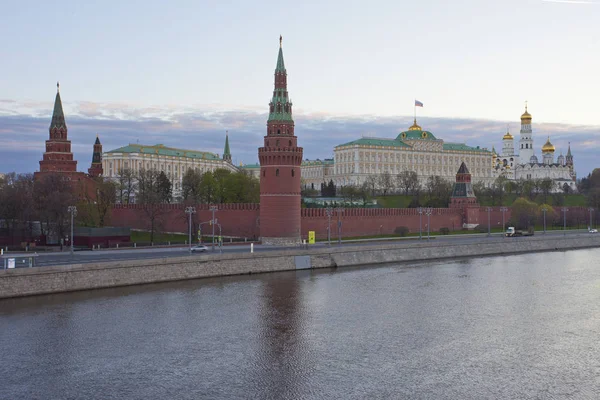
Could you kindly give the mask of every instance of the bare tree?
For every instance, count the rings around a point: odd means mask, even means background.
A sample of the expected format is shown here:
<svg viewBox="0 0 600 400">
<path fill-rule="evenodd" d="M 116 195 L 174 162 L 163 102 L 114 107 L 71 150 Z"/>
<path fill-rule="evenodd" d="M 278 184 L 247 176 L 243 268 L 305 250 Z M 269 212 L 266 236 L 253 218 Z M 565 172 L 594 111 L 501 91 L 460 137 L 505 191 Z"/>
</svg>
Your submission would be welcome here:
<svg viewBox="0 0 600 400">
<path fill-rule="evenodd" d="M 366 188 L 368 188 L 371 194 L 371 196 L 375 196 L 377 187 L 378 180 L 376 176 L 374 175 L 369 175 L 365 181 L 364 183 Z"/>
<path fill-rule="evenodd" d="M 165 211 L 162 205 L 164 198 L 164 193 L 161 193 L 160 174 L 158 171 L 151 169 L 147 170 L 141 169 L 137 175 L 137 179 L 139 190 L 138 199 L 138 203 L 143 204 L 143 210 L 148 220 L 150 232 L 150 241 L 153 243 L 155 232 L 160 229 L 162 222 L 162 216 L 164 215 Z"/>
<path fill-rule="evenodd" d="M 117 177 L 117 181 L 118 199 L 121 204 L 128 204 L 132 203 L 136 193 L 137 187 L 137 178 L 135 173 L 132 169 L 128 168 L 123 168 L 118 170 Z"/>
<path fill-rule="evenodd" d="M 70 216 L 67 209 L 69 205 L 74 205 L 76 202 L 76 197 L 73 192 L 73 188 L 70 182 L 66 176 L 58 174 L 45 174 L 35 181 L 34 186 L 34 203 L 42 225 L 42 232 L 49 236 L 55 235 L 59 240 L 65 237 L 68 231 Z"/>
<path fill-rule="evenodd" d="M 397 187 L 403 190 L 405 195 L 413 194 L 419 185 L 418 176 L 415 171 L 403 171 L 396 176 Z"/>
<path fill-rule="evenodd" d="M 378 186 L 382 191 L 383 189 L 383 194 L 384 196 L 388 194 L 388 192 L 392 191 L 394 187 L 394 185 L 391 174 L 387 171 L 385 171 L 379 175 L 377 179 Z"/>
</svg>

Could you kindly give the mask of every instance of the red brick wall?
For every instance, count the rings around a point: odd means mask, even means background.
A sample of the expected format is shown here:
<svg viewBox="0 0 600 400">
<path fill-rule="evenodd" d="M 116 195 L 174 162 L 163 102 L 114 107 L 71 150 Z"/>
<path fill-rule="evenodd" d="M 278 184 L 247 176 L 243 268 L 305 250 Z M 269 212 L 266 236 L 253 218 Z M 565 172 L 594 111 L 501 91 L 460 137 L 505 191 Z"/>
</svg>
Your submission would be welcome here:
<svg viewBox="0 0 600 400">
<path fill-rule="evenodd" d="M 226 236 L 243 237 L 251 238 L 259 236 L 259 204 L 222 204 L 217 206 L 218 210 L 214 214 L 222 229 L 222 235 Z M 150 229 L 150 221 L 143 205 L 137 204 L 126 205 L 118 204 L 113 207 L 111 219 L 113 226 L 147 230 Z M 160 222 L 160 231 L 188 233 L 188 216 L 184 212 L 186 204 L 162 204 L 159 218 Z M 193 216 L 194 225 L 211 220 L 212 216 L 209 205 L 195 205 L 196 212 Z M 211 233 L 213 228 L 206 224 L 202 226 L 203 233 Z M 218 235 L 218 228 L 214 231 Z"/>
<path fill-rule="evenodd" d="M 347 237 L 364 236 L 386 234 L 393 234 L 395 229 L 402 226 L 408 227 L 410 232 L 419 232 L 419 215 L 417 209 L 348 209 L 344 211 L 341 218 L 342 224 L 342 236 Z M 328 220 L 325 209 L 302 209 L 302 237 L 306 238 L 311 230 L 315 232 L 317 238 L 326 238 Z M 461 210 L 444 208 L 434 209 L 430 218 L 430 232 L 438 232 L 440 228 L 447 227 L 450 231 L 462 229 L 462 223 Z M 337 225 L 337 213 L 331 217 L 331 237 L 336 238 L 338 234 Z M 423 212 L 422 217 L 422 230 L 426 235 L 427 229 L 427 217 Z"/>
</svg>

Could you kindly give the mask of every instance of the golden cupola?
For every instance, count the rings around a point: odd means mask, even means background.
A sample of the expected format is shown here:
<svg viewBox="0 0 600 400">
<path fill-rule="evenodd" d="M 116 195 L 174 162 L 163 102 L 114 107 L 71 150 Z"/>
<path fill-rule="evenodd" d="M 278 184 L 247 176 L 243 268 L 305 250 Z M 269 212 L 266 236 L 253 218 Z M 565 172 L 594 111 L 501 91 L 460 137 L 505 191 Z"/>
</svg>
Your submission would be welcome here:
<svg viewBox="0 0 600 400">
<path fill-rule="evenodd" d="M 521 116 L 521 120 L 523 124 L 530 124 L 532 119 L 532 117 L 530 113 L 529 115 L 527 108 L 527 104 L 525 110 L 525 111 Z"/>
<path fill-rule="evenodd" d="M 549 135 L 547 141 L 542 147 L 542 153 L 554 153 L 555 151 L 555 146 L 550 142 L 549 137 Z"/>
<path fill-rule="evenodd" d="M 413 125 L 410 128 L 409 126 L 409 131 L 422 131 L 422 129 L 417 123 L 415 117 Z"/>
<path fill-rule="evenodd" d="M 509 131 L 507 131 L 507 133 L 503 136 L 503 140 L 513 140 L 513 136 L 511 135 Z"/>
</svg>

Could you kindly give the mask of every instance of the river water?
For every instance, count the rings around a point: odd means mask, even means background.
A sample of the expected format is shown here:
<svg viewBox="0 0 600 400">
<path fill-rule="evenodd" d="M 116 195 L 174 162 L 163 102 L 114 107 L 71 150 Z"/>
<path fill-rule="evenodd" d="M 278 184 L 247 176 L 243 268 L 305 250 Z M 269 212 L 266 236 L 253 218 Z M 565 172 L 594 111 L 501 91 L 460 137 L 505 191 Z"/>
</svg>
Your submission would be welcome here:
<svg viewBox="0 0 600 400">
<path fill-rule="evenodd" d="M 282 273 L 192 281 L 0 301 L 0 399 L 436 399 L 600 399 L 600 250 L 574 251 L 391 266 Z"/>
</svg>

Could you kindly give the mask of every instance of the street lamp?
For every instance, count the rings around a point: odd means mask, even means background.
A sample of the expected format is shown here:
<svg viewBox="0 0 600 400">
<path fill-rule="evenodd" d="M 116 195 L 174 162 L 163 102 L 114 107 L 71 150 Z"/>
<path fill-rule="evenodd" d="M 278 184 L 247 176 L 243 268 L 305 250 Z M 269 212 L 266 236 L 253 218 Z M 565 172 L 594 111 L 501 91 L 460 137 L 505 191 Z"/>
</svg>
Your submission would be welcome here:
<svg viewBox="0 0 600 400">
<path fill-rule="evenodd" d="M 422 218 L 423 208 L 421 207 L 418 208 L 419 220 L 419 238 L 421 241 L 422 237 Z"/>
<path fill-rule="evenodd" d="M 192 248 L 192 214 L 193 214 L 197 213 L 195 207 L 190 206 L 185 208 L 185 213 L 188 214 L 189 230 L 189 250 L 191 254 Z"/>
<path fill-rule="evenodd" d="M 333 214 L 334 210 L 332 207 L 326 207 L 325 211 L 328 218 L 328 224 L 327 228 L 328 238 L 328 245 L 331 246 L 331 237 L 330 232 L 331 218 Z"/>
<path fill-rule="evenodd" d="M 595 210 L 591 207 L 589 207 L 588 210 L 589 212 L 590 222 L 588 230 L 592 229 L 593 228 L 592 223 L 592 212 Z"/>
<path fill-rule="evenodd" d="M 429 241 L 430 237 L 430 217 L 432 213 L 432 208 L 426 208 L 425 213 L 427 216 L 427 238 Z"/>
<path fill-rule="evenodd" d="M 564 207 L 562 207 L 561 210 L 563 213 L 563 234 L 566 235 L 566 213 L 568 210 L 568 208 Z"/>
<path fill-rule="evenodd" d="M 549 210 L 545 207 L 542 208 L 543 216 L 543 231 L 545 235 L 546 233 L 546 212 Z"/>
<path fill-rule="evenodd" d="M 336 210 L 338 217 L 338 244 L 341 244 L 341 229 L 342 225 L 341 218 L 341 214 L 346 210 L 342 207 L 338 207 L 334 210 Z"/>
<path fill-rule="evenodd" d="M 71 255 L 73 255 L 74 249 L 74 231 L 73 233 L 74 227 L 73 229 L 74 223 L 74 216 L 77 215 L 77 210 L 76 206 L 68 206 L 67 210 L 71 215 L 71 226 L 70 224 L 71 232 L 71 236 L 70 251 Z"/>
<path fill-rule="evenodd" d="M 215 249 L 215 226 L 216 222 L 215 217 L 215 212 L 218 211 L 218 207 L 216 206 L 210 206 L 209 210 L 212 212 L 212 218 L 211 222 L 212 228 L 212 250 L 214 253 Z"/>
<path fill-rule="evenodd" d="M 502 232 L 505 232 L 505 212 L 509 210 L 505 207 L 501 207 L 500 210 L 502 213 Z"/>
<path fill-rule="evenodd" d="M 488 237 L 492 236 L 491 235 L 491 226 L 490 213 L 492 209 L 489 207 L 487 207 L 488 221 Z"/>
</svg>

